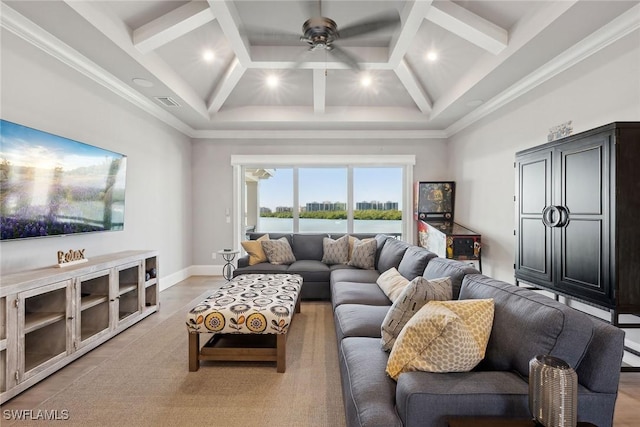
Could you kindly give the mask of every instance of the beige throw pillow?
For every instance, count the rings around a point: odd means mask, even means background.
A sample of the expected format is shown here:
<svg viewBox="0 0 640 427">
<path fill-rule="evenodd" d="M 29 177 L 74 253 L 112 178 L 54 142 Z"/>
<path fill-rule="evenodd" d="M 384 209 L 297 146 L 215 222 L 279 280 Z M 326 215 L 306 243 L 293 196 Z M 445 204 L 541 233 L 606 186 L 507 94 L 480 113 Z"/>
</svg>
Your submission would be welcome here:
<svg viewBox="0 0 640 427">
<path fill-rule="evenodd" d="M 424 305 L 407 323 L 399 335 L 389 357 L 386 372 L 392 378 L 396 380 L 401 373 L 413 371 L 444 372 L 467 372 L 474 368 L 484 357 L 493 322 L 494 310 L 493 299 L 480 299 L 476 300 L 431 301 Z"/>
<path fill-rule="evenodd" d="M 323 255 L 322 262 L 329 265 L 338 264 L 345 264 L 348 262 L 349 250 L 349 235 L 345 235 L 342 237 L 335 240 L 328 237 L 323 238 Z"/>
<path fill-rule="evenodd" d="M 249 264 L 250 266 L 269 261 L 262 247 L 262 241 L 269 240 L 269 235 L 265 234 L 257 239 L 241 242 L 242 247 L 246 251 L 249 256 Z"/>
<path fill-rule="evenodd" d="M 283 237 L 277 240 L 266 240 L 262 242 L 262 247 L 268 259 L 271 264 L 291 264 L 296 261 L 290 245 L 286 237 Z"/>
<path fill-rule="evenodd" d="M 360 240 L 356 239 L 354 242 L 353 253 L 352 251 L 351 259 L 348 263 L 348 265 L 364 269 L 369 269 L 371 270 L 375 268 L 375 256 L 377 248 L 377 242 L 373 239 Z"/>
<path fill-rule="evenodd" d="M 409 283 L 409 280 L 400 274 L 394 266 L 388 270 L 382 273 L 378 278 L 376 282 L 385 294 L 394 303 L 398 297 Z"/>
<path fill-rule="evenodd" d="M 403 328 L 409 320 L 416 313 L 428 302 L 434 300 L 444 301 L 452 299 L 452 283 L 449 277 L 428 280 L 421 276 L 414 279 L 404 288 L 387 313 L 381 327 L 381 340 L 382 346 L 385 351 L 390 351 L 393 347 L 398 336 Z"/>
</svg>

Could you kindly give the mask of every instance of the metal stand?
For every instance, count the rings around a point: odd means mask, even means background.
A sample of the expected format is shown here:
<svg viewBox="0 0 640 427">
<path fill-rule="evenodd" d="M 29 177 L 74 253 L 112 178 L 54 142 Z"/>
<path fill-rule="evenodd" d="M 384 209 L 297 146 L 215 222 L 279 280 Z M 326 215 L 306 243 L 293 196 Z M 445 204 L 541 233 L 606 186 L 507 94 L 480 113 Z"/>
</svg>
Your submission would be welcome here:
<svg viewBox="0 0 640 427">
<path fill-rule="evenodd" d="M 223 267 L 223 277 L 229 282 L 233 277 L 233 272 L 235 267 L 232 263 L 239 251 L 235 250 L 230 250 L 225 249 L 217 252 L 222 255 L 223 258 L 226 263 Z"/>
</svg>

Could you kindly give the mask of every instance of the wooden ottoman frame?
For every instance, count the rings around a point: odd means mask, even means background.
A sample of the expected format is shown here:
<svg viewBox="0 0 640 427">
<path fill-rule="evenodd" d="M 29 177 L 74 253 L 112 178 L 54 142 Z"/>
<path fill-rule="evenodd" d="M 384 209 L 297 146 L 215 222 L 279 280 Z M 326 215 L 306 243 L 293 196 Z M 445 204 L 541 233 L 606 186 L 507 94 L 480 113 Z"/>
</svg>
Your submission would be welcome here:
<svg viewBox="0 0 640 427">
<path fill-rule="evenodd" d="M 217 333 L 209 331 L 195 332 L 188 322 L 189 332 L 188 350 L 189 354 L 189 371 L 198 371 L 201 361 L 276 361 L 277 373 L 284 373 L 286 369 L 286 342 L 290 325 L 283 333 Z M 200 349 L 200 337 L 201 333 L 213 333 L 214 335 Z M 295 308 L 294 313 L 300 313 L 300 291 L 298 290 L 295 302 Z M 300 276 L 300 287 L 303 282 Z M 292 312 L 291 320 L 295 317 Z M 243 277 L 239 275 L 236 279 Z"/>
</svg>

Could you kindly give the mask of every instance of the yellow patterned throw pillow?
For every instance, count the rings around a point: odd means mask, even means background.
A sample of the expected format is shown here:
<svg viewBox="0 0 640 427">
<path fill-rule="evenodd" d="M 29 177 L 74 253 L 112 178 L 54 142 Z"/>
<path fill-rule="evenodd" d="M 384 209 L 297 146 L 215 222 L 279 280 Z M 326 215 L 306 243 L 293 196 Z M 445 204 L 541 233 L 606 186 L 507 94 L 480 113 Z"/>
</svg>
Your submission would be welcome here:
<svg viewBox="0 0 640 427">
<path fill-rule="evenodd" d="M 494 299 L 477 299 L 478 300 L 431 301 L 426 304 L 409 320 L 400 333 L 391 351 L 388 361 L 386 371 L 389 376 L 396 380 L 401 373 L 413 371 L 444 372 L 466 372 L 474 368 L 484 357 L 493 322 L 494 310 Z"/>
<path fill-rule="evenodd" d="M 256 240 L 243 241 L 241 244 L 244 250 L 248 253 L 249 257 L 249 265 L 254 265 L 268 261 L 267 257 L 262 247 L 262 241 L 269 240 L 269 235 L 265 234 Z"/>
</svg>

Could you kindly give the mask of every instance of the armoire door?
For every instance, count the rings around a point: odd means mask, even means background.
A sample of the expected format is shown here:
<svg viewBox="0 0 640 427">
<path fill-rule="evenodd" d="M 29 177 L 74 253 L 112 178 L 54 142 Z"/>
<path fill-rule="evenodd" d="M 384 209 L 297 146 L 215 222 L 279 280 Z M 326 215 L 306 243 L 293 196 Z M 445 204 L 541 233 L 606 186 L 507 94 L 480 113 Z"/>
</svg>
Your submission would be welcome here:
<svg viewBox="0 0 640 427">
<path fill-rule="evenodd" d="M 612 293 L 610 279 L 610 209 L 609 204 L 611 140 L 613 136 L 611 132 L 604 132 L 565 144 L 559 145 L 554 153 L 556 160 L 554 182 L 554 203 L 557 207 L 561 218 L 554 230 L 557 234 L 554 238 L 554 258 L 556 284 L 557 288 L 595 302 L 612 302 Z"/>
<path fill-rule="evenodd" d="M 526 154 L 516 158 L 517 173 L 516 206 L 518 222 L 516 233 L 517 238 L 516 255 L 516 278 L 523 280 L 535 280 L 536 284 L 552 286 L 553 277 L 552 260 L 552 229 L 544 225 L 543 216 L 546 208 L 551 205 L 552 197 L 552 154 L 550 150 Z"/>
</svg>

